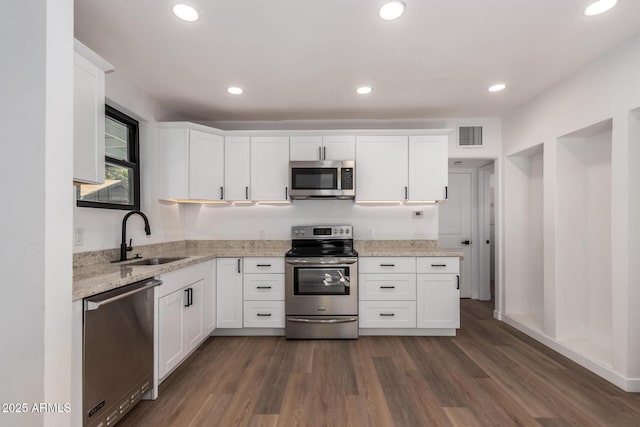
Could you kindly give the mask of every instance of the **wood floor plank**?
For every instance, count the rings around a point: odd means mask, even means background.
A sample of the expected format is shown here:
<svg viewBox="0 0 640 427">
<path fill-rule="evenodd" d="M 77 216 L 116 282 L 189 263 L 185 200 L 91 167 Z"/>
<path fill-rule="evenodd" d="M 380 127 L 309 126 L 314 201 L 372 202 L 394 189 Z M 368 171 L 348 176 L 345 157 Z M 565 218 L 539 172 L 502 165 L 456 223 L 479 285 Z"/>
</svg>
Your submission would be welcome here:
<svg viewBox="0 0 640 427">
<path fill-rule="evenodd" d="M 296 345 L 289 345 L 284 337 L 278 340 L 267 368 L 264 373 L 264 381 L 261 392 L 254 410 L 254 414 L 278 414 L 280 409 L 289 374 L 294 366 Z"/>
<path fill-rule="evenodd" d="M 484 427 L 484 425 L 477 417 L 469 408 L 459 407 L 446 407 L 444 411 L 454 427 Z"/>
<path fill-rule="evenodd" d="M 278 414 L 254 414 L 251 418 L 249 423 L 249 427 L 276 427 L 278 424 Z"/>
<path fill-rule="evenodd" d="M 357 414 L 349 411 L 349 422 L 356 426 L 358 422 L 362 425 L 367 426 L 376 426 L 384 427 L 393 425 L 393 420 L 381 385 L 379 381 L 371 353 L 371 346 L 375 344 L 375 339 L 361 339 L 356 341 L 350 341 L 349 346 L 351 350 L 352 363 L 355 378 L 358 389 L 358 396 L 347 396 L 349 400 L 349 408 L 357 408 L 359 417 L 355 418 Z"/>
</svg>

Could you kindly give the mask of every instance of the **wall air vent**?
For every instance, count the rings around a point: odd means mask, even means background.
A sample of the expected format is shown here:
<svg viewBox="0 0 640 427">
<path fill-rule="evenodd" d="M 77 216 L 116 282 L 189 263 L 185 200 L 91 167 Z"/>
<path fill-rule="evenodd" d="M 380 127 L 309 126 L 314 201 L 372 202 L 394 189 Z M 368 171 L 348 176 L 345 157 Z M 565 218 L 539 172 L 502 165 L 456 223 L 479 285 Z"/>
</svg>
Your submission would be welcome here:
<svg viewBox="0 0 640 427">
<path fill-rule="evenodd" d="M 482 126 L 460 126 L 459 131 L 458 146 L 463 147 L 483 147 L 483 130 Z"/>
</svg>

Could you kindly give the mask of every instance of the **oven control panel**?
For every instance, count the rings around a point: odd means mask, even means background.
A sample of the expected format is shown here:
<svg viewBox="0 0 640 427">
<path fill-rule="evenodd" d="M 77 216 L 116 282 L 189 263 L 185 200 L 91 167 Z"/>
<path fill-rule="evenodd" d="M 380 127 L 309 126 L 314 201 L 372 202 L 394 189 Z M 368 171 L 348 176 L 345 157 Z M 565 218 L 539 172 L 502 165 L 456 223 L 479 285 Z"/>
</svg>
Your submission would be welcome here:
<svg viewBox="0 0 640 427">
<path fill-rule="evenodd" d="M 294 239 L 312 239 L 316 240 L 331 239 L 353 239 L 353 227 L 349 225 L 326 225 L 324 226 L 294 226 L 291 230 L 291 237 Z"/>
</svg>

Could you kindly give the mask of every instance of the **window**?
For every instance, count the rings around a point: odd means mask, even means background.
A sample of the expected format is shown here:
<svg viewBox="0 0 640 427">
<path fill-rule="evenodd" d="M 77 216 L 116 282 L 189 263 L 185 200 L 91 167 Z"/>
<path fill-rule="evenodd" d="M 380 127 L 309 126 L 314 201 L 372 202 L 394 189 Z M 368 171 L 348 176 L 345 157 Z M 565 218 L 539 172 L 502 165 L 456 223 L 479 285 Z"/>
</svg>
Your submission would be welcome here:
<svg viewBox="0 0 640 427">
<path fill-rule="evenodd" d="M 77 187 L 77 206 L 112 209 L 132 210 L 140 208 L 139 140 L 138 122 L 132 118 L 107 105 L 105 111 L 105 179 L 103 184 L 95 185 L 83 184 Z"/>
</svg>

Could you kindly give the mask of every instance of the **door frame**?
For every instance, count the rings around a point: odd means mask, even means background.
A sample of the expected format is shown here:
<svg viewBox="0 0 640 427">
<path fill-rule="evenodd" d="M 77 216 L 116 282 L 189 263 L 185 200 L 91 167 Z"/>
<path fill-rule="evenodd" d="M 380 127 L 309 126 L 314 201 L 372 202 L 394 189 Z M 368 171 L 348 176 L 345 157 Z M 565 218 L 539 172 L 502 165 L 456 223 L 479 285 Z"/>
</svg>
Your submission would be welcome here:
<svg viewBox="0 0 640 427">
<path fill-rule="evenodd" d="M 491 298 L 490 287 L 490 278 L 491 274 L 490 265 L 491 260 L 490 253 L 490 244 L 486 244 L 487 241 L 491 242 L 490 221 L 490 205 L 491 203 L 489 191 L 490 185 L 490 176 L 495 173 L 495 163 L 478 168 L 478 207 L 479 211 L 478 220 L 478 232 L 479 268 L 478 299 L 487 301 Z M 495 248 L 496 242 L 493 242 Z"/>
</svg>

